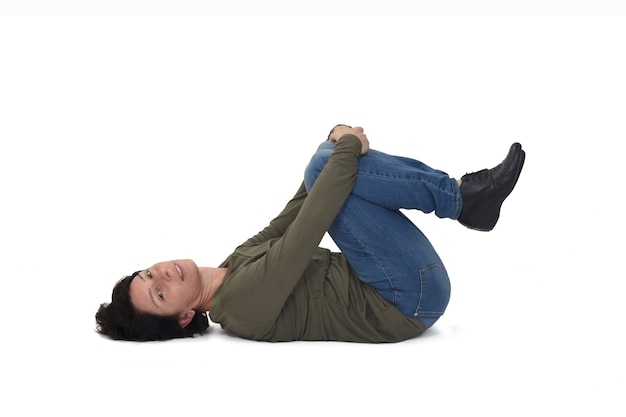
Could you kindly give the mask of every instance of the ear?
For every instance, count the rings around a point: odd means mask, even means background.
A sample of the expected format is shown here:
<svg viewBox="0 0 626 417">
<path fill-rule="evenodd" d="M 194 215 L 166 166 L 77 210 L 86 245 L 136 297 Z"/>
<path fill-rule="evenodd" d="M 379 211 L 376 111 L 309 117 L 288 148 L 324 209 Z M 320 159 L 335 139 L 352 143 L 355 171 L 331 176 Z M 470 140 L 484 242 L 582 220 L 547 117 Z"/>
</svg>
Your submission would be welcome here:
<svg viewBox="0 0 626 417">
<path fill-rule="evenodd" d="M 178 323 L 181 328 L 185 328 L 192 320 L 195 315 L 195 311 L 193 310 L 189 310 L 189 311 L 182 313 L 178 316 Z"/>
</svg>

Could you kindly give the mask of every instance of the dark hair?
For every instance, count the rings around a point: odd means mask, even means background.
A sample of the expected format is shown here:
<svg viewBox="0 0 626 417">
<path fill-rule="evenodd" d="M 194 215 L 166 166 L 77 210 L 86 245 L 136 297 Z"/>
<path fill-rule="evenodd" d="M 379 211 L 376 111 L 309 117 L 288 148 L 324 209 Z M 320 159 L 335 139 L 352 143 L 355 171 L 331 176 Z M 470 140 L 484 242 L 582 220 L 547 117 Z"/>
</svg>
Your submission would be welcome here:
<svg viewBox="0 0 626 417">
<path fill-rule="evenodd" d="M 112 302 L 101 304 L 95 316 L 97 325 L 96 331 L 115 340 L 144 341 L 159 341 L 185 337 L 191 337 L 205 332 L 209 326 L 208 318 L 205 312 L 196 312 L 191 322 L 184 328 L 180 326 L 176 316 L 160 316 L 138 312 L 132 304 L 129 292 L 131 282 L 140 271 L 136 271 L 131 275 L 123 278 L 116 283 L 112 292 Z"/>
</svg>

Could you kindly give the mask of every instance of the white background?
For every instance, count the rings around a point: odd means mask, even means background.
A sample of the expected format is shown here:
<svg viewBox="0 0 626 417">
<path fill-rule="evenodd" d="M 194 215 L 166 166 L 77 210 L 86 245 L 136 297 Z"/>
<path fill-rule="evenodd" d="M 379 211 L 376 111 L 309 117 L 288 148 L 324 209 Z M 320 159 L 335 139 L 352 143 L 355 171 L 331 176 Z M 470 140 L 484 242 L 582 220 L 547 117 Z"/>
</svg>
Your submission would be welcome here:
<svg viewBox="0 0 626 417">
<path fill-rule="evenodd" d="M 603 415 L 624 415 L 625 371 L 623 234 L 623 142 L 626 137 L 626 21 L 620 6 L 609 2 L 529 3 L 507 9 L 498 2 L 477 4 L 474 11 L 464 3 L 406 8 L 406 2 L 394 2 L 388 12 L 366 1 L 359 8 L 319 3 L 299 12 L 274 4 L 263 10 L 255 2 L 245 9 L 194 2 L 176 7 L 163 2 L 56 3 L 26 2 L 4 3 L 0 9 L 0 227 L 2 285 L 0 299 L 2 415 L 32 415 L 58 411 L 68 415 L 382 415 Z M 124 275 L 162 260 L 191 257 L 200 265 L 217 266 L 238 244 L 265 226 L 296 191 L 308 158 L 335 123 L 363 125 L 374 149 L 414 157 L 456 176 L 498 164 L 513 141 L 520 141 L 528 153 L 524 172 L 493 233 L 478 233 L 432 215 L 408 213 L 438 249 L 450 273 L 454 289 L 448 311 L 433 329 L 413 340 L 388 346 L 328 342 L 258 343 L 227 336 L 216 324 L 209 335 L 195 339 L 145 344 L 109 341 L 94 333 L 94 314 L 99 304 L 109 300 L 112 285 Z"/>
</svg>

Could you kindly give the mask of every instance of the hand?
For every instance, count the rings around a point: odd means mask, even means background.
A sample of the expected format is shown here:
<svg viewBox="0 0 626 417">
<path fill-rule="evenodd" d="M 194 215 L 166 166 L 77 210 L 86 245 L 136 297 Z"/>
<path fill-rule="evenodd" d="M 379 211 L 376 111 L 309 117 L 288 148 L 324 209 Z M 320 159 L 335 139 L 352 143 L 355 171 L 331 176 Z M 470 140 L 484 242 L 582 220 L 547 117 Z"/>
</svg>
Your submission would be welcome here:
<svg viewBox="0 0 626 417">
<path fill-rule="evenodd" d="M 352 127 L 344 125 L 337 125 L 331 132 L 329 136 L 329 140 L 334 143 L 336 143 L 340 140 L 342 136 L 347 134 L 351 134 L 357 137 L 361 142 L 362 146 L 360 154 L 365 155 L 369 150 L 369 142 L 366 136 L 362 127 Z"/>
</svg>

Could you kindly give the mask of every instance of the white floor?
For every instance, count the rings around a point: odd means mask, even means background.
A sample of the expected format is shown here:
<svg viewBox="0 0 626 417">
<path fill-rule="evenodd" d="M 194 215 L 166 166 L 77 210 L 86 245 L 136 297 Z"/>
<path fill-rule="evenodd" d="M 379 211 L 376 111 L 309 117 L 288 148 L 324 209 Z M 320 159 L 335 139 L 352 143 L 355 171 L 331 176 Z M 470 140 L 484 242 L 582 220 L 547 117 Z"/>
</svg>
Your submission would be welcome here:
<svg viewBox="0 0 626 417">
<path fill-rule="evenodd" d="M 54 410 L 70 415 L 266 415 L 476 415 L 489 416 L 568 415 L 623 416 L 626 410 L 621 396 L 626 388 L 623 332 L 625 276 L 622 260 L 624 227 L 622 179 L 626 105 L 626 22 L 623 17 L 425 17 L 401 18 L 169 18 L 33 18 L 0 17 L 0 113 L 2 213 L 1 309 L 3 402 L 1 415 L 37 415 Z M 528 153 L 524 172 L 493 233 L 477 233 L 431 215 L 408 213 L 438 249 L 452 277 L 453 293 L 448 312 L 433 329 L 415 340 L 388 346 L 326 342 L 258 343 L 226 336 L 216 324 L 210 334 L 196 339 L 144 344 L 108 341 L 95 334 L 93 316 L 99 303 L 109 300 L 112 284 L 123 275 L 161 260 L 190 256 L 202 265 L 217 266 L 231 249 L 266 225 L 297 189 L 307 158 L 336 122 L 364 126 L 374 149 L 414 157 L 456 176 L 499 163 L 513 141 L 520 141 Z"/>
</svg>

